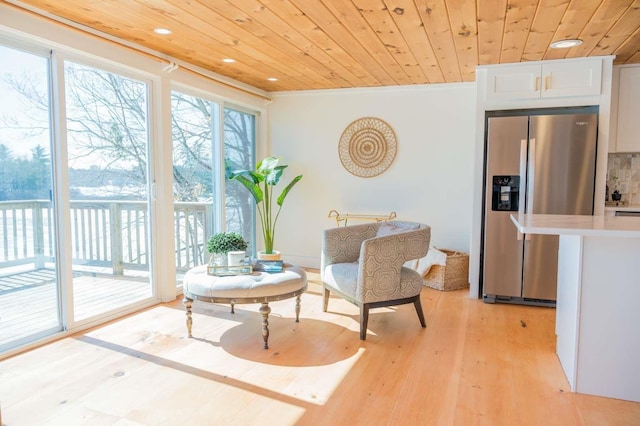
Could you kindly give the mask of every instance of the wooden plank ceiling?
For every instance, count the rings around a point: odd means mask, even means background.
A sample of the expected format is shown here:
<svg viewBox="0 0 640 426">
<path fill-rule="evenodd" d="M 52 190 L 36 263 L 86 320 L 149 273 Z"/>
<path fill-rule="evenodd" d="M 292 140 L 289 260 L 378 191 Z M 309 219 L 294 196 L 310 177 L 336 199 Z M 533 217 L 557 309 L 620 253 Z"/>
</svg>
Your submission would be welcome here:
<svg viewBox="0 0 640 426">
<path fill-rule="evenodd" d="M 477 65 L 616 54 L 615 64 L 640 63 L 640 0 L 279 0 L 2 0 L 15 6 L 22 7 L 71 24 L 92 29 L 231 78 L 266 91 L 298 90 L 462 82 L 475 81 L 474 69 Z M 551 41 L 577 37 L 583 40 L 582 46 L 562 50 L 549 48 Z M 163 36 L 153 33 L 155 27 L 169 28 L 173 34 Z M 235 63 L 224 63 L 223 58 L 233 58 Z"/>
</svg>

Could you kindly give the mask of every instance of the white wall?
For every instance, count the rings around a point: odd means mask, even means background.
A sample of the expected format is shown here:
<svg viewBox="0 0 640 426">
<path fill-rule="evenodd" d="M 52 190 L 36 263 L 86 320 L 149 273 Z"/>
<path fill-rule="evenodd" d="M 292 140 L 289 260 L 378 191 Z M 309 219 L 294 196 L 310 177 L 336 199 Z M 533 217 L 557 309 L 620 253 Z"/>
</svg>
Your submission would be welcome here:
<svg viewBox="0 0 640 426">
<path fill-rule="evenodd" d="M 305 175 L 287 198 L 278 224 L 275 247 L 282 251 L 286 259 L 308 267 L 319 267 L 322 230 L 336 226 L 335 220 L 327 218 L 329 211 L 334 209 L 341 213 L 387 214 L 395 210 L 399 219 L 422 222 L 432 226 L 432 246 L 469 252 L 472 215 L 476 89 L 474 83 L 403 87 L 272 93 L 273 102 L 268 108 L 270 151 L 275 156 L 282 157 L 289 166 L 283 178 L 286 183 L 297 174 Z M 355 177 L 343 168 L 338 155 L 338 143 L 344 129 L 354 120 L 368 116 L 383 119 L 395 130 L 398 144 L 396 157 L 390 168 L 379 176 L 368 178 Z"/>
</svg>

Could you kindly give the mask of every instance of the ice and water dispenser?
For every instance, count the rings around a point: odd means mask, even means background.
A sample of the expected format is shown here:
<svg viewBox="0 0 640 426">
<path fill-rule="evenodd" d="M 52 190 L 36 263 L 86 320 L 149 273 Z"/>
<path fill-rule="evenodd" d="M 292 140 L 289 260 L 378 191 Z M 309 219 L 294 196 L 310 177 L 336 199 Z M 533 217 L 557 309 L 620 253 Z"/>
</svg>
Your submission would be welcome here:
<svg viewBox="0 0 640 426">
<path fill-rule="evenodd" d="M 519 198 L 520 176 L 516 175 L 500 176 L 493 176 L 492 181 L 492 211 L 518 211 L 519 207 Z"/>
</svg>

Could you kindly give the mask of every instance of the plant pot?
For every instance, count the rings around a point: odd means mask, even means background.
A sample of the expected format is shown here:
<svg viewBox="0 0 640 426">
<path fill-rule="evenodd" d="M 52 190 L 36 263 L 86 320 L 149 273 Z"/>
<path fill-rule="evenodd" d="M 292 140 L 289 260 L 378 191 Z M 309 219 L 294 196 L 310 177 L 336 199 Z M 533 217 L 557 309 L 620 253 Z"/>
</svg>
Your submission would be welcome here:
<svg viewBox="0 0 640 426">
<path fill-rule="evenodd" d="M 227 265 L 230 266 L 238 266 L 243 264 L 245 257 L 245 251 L 231 251 L 227 253 Z"/>
<path fill-rule="evenodd" d="M 281 254 L 279 251 L 273 250 L 273 253 L 268 254 L 263 251 L 259 251 L 257 254 L 259 259 L 262 260 L 281 260 Z"/>
</svg>

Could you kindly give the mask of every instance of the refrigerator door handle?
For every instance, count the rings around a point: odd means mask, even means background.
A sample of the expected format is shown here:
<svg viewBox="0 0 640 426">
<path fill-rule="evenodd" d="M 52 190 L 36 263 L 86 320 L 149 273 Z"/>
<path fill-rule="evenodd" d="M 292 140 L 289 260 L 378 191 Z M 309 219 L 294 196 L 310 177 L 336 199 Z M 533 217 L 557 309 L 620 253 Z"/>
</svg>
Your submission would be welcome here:
<svg viewBox="0 0 640 426">
<path fill-rule="evenodd" d="M 525 213 L 525 199 L 526 181 L 527 159 L 527 139 L 521 139 L 520 144 L 520 165 L 519 163 L 520 177 L 519 192 L 520 200 L 518 210 L 518 214 L 521 215 Z M 528 239 L 526 234 L 521 233 L 518 229 L 517 234 L 517 240 Z"/>
<path fill-rule="evenodd" d="M 529 139 L 528 152 L 528 163 L 526 181 L 526 213 L 534 213 L 534 186 L 536 169 L 535 164 L 536 142 L 535 138 Z"/>
<path fill-rule="evenodd" d="M 536 139 L 530 137 L 528 147 L 528 153 L 526 187 L 526 213 L 533 213 L 534 201 L 534 195 L 535 167 Z M 525 240 L 531 240 L 531 234 L 525 234 Z"/>
<path fill-rule="evenodd" d="M 524 194 L 526 182 L 527 170 L 527 139 L 520 139 L 520 189 L 519 187 L 520 200 L 518 203 L 518 215 L 524 214 Z M 519 231 L 516 231 L 516 240 L 521 241 L 527 236 Z M 536 77 L 536 90 L 538 90 L 538 80 Z"/>
<path fill-rule="evenodd" d="M 526 183 L 527 161 L 527 139 L 521 139 L 520 144 L 520 156 L 519 171 L 520 175 L 519 190 L 519 197 L 520 197 L 518 209 L 518 214 L 520 215 L 525 213 L 525 199 Z"/>
</svg>

